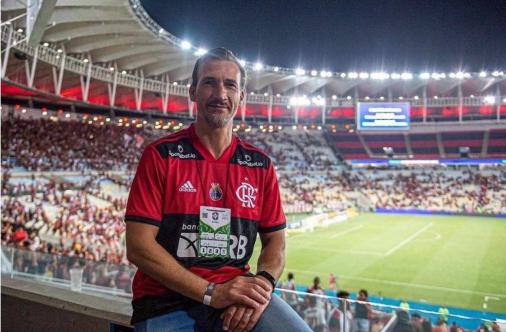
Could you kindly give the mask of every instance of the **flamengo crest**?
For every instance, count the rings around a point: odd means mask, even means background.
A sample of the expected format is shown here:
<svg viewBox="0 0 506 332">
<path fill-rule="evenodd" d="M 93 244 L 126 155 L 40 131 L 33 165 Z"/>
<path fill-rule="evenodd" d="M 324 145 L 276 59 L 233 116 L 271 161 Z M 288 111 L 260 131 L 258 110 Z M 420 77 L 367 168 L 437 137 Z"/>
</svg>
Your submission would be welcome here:
<svg viewBox="0 0 506 332">
<path fill-rule="evenodd" d="M 242 182 L 240 186 L 237 188 L 236 193 L 237 198 L 241 201 L 243 207 L 251 208 L 255 208 L 256 195 L 258 191 L 258 189 L 253 187 L 252 185 L 246 182 Z"/>
</svg>

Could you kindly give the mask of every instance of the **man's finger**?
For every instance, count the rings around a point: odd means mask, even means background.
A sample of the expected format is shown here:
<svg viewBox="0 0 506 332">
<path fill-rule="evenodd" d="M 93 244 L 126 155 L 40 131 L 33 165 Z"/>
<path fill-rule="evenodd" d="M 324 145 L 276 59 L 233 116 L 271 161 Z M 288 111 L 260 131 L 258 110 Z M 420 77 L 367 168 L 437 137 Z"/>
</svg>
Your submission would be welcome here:
<svg viewBox="0 0 506 332">
<path fill-rule="evenodd" d="M 250 281 L 262 287 L 265 291 L 270 292 L 272 291 L 272 286 L 270 282 L 268 281 L 263 277 L 259 276 L 254 276 L 256 277 L 250 278 Z"/>
<path fill-rule="evenodd" d="M 244 313 L 242 319 L 237 327 L 240 330 L 244 330 L 248 325 L 251 318 L 254 312 L 254 309 L 248 308 L 247 308 Z"/>
<path fill-rule="evenodd" d="M 245 329 L 247 331 L 252 331 L 255 326 L 263 311 L 264 310 L 257 310 L 259 309 L 255 310 L 250 318 L 248 323 Z"/>
<path fill-rule="evenodd" d="M 256 308 L 257 308 L 263 304 L 267 301 L 264 297 L 255 292 L 254 292 L 249 291 L 244 294 L 236 295 L 238 296 L 234 297 L 232 302 L 236 304 L 241 304 L 249 307 Z"/>
<path fill-rule="evenodd" d="M 236 330 L 237 328 L 237 327 L 241 321 L 245 312 L 246 308 L 242 306 L 241 306 L 239 307 L 238 307 L 232 318 L 230 322 L 229 329 L 232 330 Z"/>
<path fill-rule="evenodd" d="M 229 330 L 230 322 L 235 313 L 237 309 L 237 307 L 236 306 L 232 306 L 228 308 L 227 308 L 223 314 L 222 313 L 223 319 L 223 328 L 225 331 Z"/>
<path fill-rule="evenodd" d="M 271 293 L 266 291 L 261 287 L 257 285 L 251 285 L 251 286 L 244 289 L 240 290 L 240 293 L 242 293 L 249 297 L 260 304 L 264 304 L 270 301 Z"/>
</svg>

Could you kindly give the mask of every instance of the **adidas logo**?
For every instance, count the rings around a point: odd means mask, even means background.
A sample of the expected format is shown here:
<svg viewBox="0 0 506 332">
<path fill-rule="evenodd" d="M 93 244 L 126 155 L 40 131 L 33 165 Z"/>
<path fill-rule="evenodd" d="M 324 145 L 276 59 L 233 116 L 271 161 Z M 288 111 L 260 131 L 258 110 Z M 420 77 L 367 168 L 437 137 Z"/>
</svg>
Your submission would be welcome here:
<svg viewBox="0 0 506 332">
<path fill-rule="evenodd" d="M 195 192 L 197 191 L 189 180 L 185 182 L 179 189 L 180 192 Z"/>
</svg>

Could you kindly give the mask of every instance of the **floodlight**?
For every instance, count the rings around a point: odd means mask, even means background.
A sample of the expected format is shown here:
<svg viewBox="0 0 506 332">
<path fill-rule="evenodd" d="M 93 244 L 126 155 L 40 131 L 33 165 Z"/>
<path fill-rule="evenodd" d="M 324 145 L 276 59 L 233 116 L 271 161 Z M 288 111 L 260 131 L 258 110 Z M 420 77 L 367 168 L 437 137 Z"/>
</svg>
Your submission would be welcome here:
<svg viewBox="0 0 506 332">
<path fill-rule="evenodd" d="M 359 78 L 358 77 L 358 73 L 354 72 L 350 72 L 349 74 L 348 72 L 348 78 L 353 79 Z"/>
<path fill-rule="evenodd" d="M 194 54 L 196 56 L 201 56 L 207 53 L 207 50 L 203 48 L 198 48 Z"/>
<path fill-rule="evenodd" d="M 300 76 L 305 75 L 305 70 L 301 68 L 296 68 L 295 70 L 295 74 Z"/>
<path fill-rule="evenodd" d="M 255 71 L 259 71 L 262 70 L 264 66 L 263 65 L 261 62 L 256 62 L 253 67 L 254 72 Z"/>
<path fill-rule="evenodd" d="M 413 74 L 408 72 L 403 72 L 401 75 L 401 79 L 406 80 L 411 80 L 413 78 Z"/>
<path fill-rule="evenodd" d="M 180 45 L 183 50 L 187 50 L 191 49 L 192 45 L 189 41 L 183 40 Z"/>
</svg>

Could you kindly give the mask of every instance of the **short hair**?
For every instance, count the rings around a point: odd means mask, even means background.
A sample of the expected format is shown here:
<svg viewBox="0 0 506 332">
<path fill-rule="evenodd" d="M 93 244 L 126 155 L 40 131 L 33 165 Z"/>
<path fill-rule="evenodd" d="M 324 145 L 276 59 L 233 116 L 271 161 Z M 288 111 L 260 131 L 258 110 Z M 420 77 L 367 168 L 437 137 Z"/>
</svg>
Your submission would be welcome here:
<svg viewBox="0 0 506 332">
<path fill-rule="evenodd" d="M 291 272 L 289 272 L 288 275 L 288 280 L 290 280 L 294 279 L 294 274 Z"/>
<path fill-rule="evenodd" d="M 212 60 L 221 60 L 234 62 L 238 67 L 241 75 L 240 82 L 240 87 L 242 91 L 245 88 L 247 77 L 245 69 L 243 65 L 239 61 L 232 51 L 222 47 L 218 48 L 215 48 L 208 51 L 205 54 L 198 58 L 194 66 L 192 74 L 192 86 L 196 86 L 198 82 L 198 72 L 200 67 L 204 62 Z"/>
<path fill-rule="evenodd" d="M 363 289 L 362 289 L 358 292 L 364 294 L 366 298 L 367 296 L 368 298 L 368 294 L 367 290 Z"/>
<path fill-rule="evenodd" d="M 338 292 L 337 295 L 338 298 L 346 298 L 350 296 L 350 293 L 346 291 L 342 290 Z"/>
</svg>

